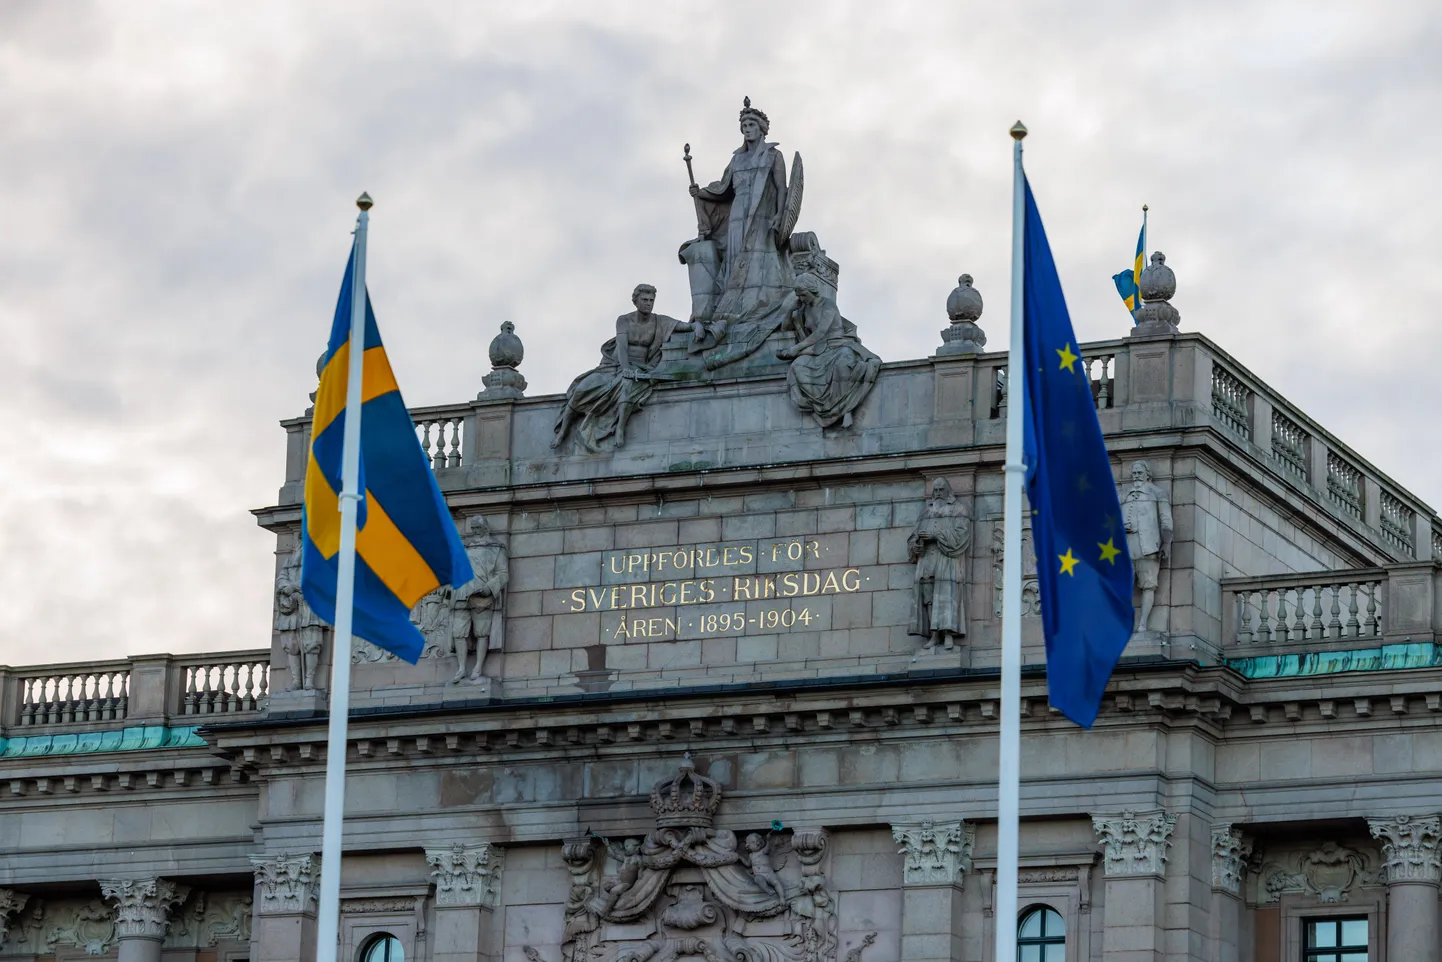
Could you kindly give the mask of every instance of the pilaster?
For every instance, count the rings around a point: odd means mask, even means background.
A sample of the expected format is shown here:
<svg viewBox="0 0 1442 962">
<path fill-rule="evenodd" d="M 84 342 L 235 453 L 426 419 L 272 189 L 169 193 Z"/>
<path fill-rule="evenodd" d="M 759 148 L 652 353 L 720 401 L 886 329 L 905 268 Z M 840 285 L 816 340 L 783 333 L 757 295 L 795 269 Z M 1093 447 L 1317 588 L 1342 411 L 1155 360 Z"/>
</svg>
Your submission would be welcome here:
<svg viewBox="0 0 1442 962">
<path fill-rule="evenodd" d="M 252 962 L 282 962 L 313 957 L 315 951 L 317 902 L 321 866 L 319 856 L 310 853 L 296 855 L 280 854 L 250 857 L 255 877 L 256 888 L 252 943 Z"/>
<path fill-rule="evenodd" d="M 1161 962 L 1163 949 L 1164 893 L 1163 879 L 1171 837 L 1179 817 L 1161 810 L 1140 813 L 1124 812 L 1119 815 L 1093 815 L 1093 828 L 1103 848 L 1103 865 L 1105 881 L 1103 962 Z"/>
<path fill-rule="evenodd" d="M 1384 870 L 1388 891 L 1387 958 L 1412 962 L 1439 962 L 1439 912 L 1438 889 L 1442 879 L 1442 860 L 1438 848 L 1442 822 L 1438 815 L 1422 816 L 1397 815 L 1389 817 L 1368 817 L 1368 823 L 1372 836 L 1381 841 L 1385 861 Z"/>
<path fill-rule="evenodd" d="M 1238 962 L 1243 957 L 1247 917 L 1242 892 L 1247 860 L 1253 850 L 1253 840 L 1233 825 L 1224 823 L 1213 826 L 1211 833 L 1211 884 L 1213 895 L 1213 910 L 1211 914 L 1212 938 L 1215 962 Z"/>
<path fill-rule="evenodd" d="M 426 849 L 426 860 L 432 867 L 431 875 L 436 887 L 433 962 L 479 962 L 483 955 L 483 946 L 490 915 L 498 903 L 506 850 L 494 844 L 482 842 L 473 844 L 456 843 L 442 849 Z"/>
<path fill-rule="evenodd" d="M 161 878 L 144 879 L 115 879 L 98 881 L 103 897 L 115 904 L 117 913 L 118 962 L 159 962 L 161 947 L 167 933 L 170 912 L 187 898 L 190 888 Z"/>
<path fill-rule="evenodd" d="M 963 820 L 939 822 L 928 819 L 917 822 L 900 822 L 891 824 L 893 839 L 901 846 L 897 852 L 903 856 L 903 881 L 901 927 L 902 957 L 908 960 L 949 960 L 960 957 L 963 907 L 961 896 L 965 877 L 971 868 L 976 828 Z"/>
</svg>

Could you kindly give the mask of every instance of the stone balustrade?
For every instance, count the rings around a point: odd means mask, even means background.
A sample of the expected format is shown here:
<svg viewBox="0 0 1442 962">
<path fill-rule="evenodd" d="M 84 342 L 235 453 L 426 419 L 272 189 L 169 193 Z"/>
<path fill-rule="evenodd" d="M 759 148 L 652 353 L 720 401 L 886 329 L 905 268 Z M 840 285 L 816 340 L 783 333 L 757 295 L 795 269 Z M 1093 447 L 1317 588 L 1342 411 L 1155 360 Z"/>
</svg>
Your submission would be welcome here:
<svg viewBox="0 0 1442 962">
<path fill-rule="evenodd" d="M 433 467 L 437 471 L 462 467 L 472 460 L 467 456 L 466 447 L 470 440 L 471 431 L 468 425 L 471 409 L 469 404 L 438 406 L 412 409 L 411 414 L 422 449 L 430 460 Z"/>
<path fill-rule="evenodd" d="M 0 667 L 0 735 L 16 735 L 28 730 L 100 731 L 122 727 L 184 723 L 188 717 L 257 712 L 269 690 L 270 649 L 192 655 L 147 655 L 120 661 L 83 664 L 29 666 L 21 668 Z"/>
</svg>

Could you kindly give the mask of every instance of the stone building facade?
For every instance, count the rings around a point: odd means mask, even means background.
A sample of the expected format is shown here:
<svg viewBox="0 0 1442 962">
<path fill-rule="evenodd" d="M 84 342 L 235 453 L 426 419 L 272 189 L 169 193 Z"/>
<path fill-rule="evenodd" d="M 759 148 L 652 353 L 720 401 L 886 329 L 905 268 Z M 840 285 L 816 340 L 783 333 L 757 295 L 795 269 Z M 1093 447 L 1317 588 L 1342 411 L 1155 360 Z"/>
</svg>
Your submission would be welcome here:
<svg viewBox="0 0 1442 962">
<path fill-rule="evenodd" d="M 1023 962 L 1438 962 L 1442 757 L 1442 524 L 1434 513 L 1199 333 L 1179 333 L 1168 270 L 1143 289 L 1155 316 L 1124 339 L 1078 346 L 1123 495 L 1140 460 L 1169 509 L 1152 614 L 1138 629 L 1090 732 L 1049 710 L 1034 580 L 1025 589 L 1020 918 L 993 914 L 1005 354 L 985 353 L 979 296 L 966 277 L 936 356 L 872 365 L 860 328 L 834 313 L 837 267 L 809 234 L 778 246 L 800 294 L 772 329 L 765 298 L 708 325 L 705 304 L 726 304 L 728 276 L 714 251 L 690 254 L 698 321 L 651 346 L 644 291 L 617 323 L 620 360 L 579 377 L 568 396 L 525 397 L 519 338 L 506 325 L 476 401 L 412 412 L 455 520 L 487 562 L 487 583 L 422 600 L 413 616 L 430 642 L 414 667 L 359 642 L 353 648 L 344 862 L 319 863 L 331 638 L 298 607 L 292 582 L 310 418 L 284 421 L 289 450 L 279 497 L 255 516 L 276 537 L 276 630 L 268 648 L 0 670 L 0 960 L 276 961 L 313 957 L 319 875 L 341 872 L 341 959 L 429 962 L 746 962 L 991 962 L 994 926 L 1021 925 Z M 708 366 L 716 345 L 741 342 L 759 330 L 758 350 Z"/>
</svg>

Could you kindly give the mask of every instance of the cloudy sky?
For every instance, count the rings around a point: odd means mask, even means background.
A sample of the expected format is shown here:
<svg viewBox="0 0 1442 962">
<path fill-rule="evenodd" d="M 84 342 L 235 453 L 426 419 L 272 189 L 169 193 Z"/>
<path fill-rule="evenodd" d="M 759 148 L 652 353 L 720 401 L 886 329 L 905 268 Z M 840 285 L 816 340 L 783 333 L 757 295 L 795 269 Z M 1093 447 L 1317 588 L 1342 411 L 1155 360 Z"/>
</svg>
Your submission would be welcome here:
<svg viewBox="0 0 1442 962">
<path fill-rule="evenodd" d="M 0 605 L 0 665 L 122 657 L 128 653 L 252 648 L 268 644 L 272 542 L 248 511 L 274 502 L 284 463 L 280 420 L 303 410 L 338 288 L 359 191 L 374 195 L 369 283 L 398 377 L 412 406 L 474 397 L 499 323 L 511 319 L 525 342 L 531 395 L 558 391 L 587 366 L 637 281 L 658 285 L 660 311 L 685 317 L 689 297 L 675 248 L 695 231 L 680 146 L 690 141 L 700 180 L 715 179 L 738 140 L 735 118 L 744 94 L 770 114 L 771 138 L 807 161 L 803 221 L 841 265 L 841 307 L 885 360 L 926 356 L 939 342 L 946 295 L 965 270 L 988 300 L 982 324 L 1001 345 L 1007 313 L 1011 122 L 1028 123 L 1027 161 L 1081 338 L 1120 337 L 1130 325 L 1108 278 L 1129 263 L 1143 201 L 1152 207 L 1151 240 L 1177 272 L 1183 327 L 1203 332 L 1412 491 L 1442 506 L 1442 455 L 1436 446 L 1442 229 L 1442 6 L 1426 2 L 1067 3 L 810 2 L 644 3 L 99 3 L 4 0 L 0 4 Z"/>
</svg>

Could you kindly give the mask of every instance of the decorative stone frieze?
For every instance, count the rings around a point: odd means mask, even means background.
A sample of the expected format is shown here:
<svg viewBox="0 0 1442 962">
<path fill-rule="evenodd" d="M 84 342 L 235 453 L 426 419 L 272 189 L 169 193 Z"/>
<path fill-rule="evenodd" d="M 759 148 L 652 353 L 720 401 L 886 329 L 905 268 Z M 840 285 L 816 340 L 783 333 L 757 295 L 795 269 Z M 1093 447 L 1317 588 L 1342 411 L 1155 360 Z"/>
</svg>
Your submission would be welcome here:
<svg viewBox="0 0 1442 962">
<path fill-rule="evenodd" d="M 962 885 L 966 873 L 970 870 L 975 839 L 975 827 L 963 820 L 938 823 L 928 819 L 918 823 L 892 824 L 893 839 L 902 846 L 898 851 L 904 855 L 903 880 L 906 885 Z"/>
<path fill-rule="evenodd" d="M 1166 853 L 1178 816 L 1158 810 L 1144 813 L 1125 812 L 1118 816 L 1093 816 L 1093 827 L 1104 848 L 1103 862 L 1106 878 L 1163 874 L 1167 857 Z"/>
<path fill-rule="evenodd" d="M 1336 904 L 1348 901 L 1350 890 L 1359 883 L 1378 881 L 1378 873 L 1368 872 L 1365 858 L 1358 851 L 1328 841 L 1319 848 L 1296 857 L 1296 871 L 1291 871 L 1273 862 L 1263 866 L 1261 900 L 1268 903 L 1278 901 L 1283 894 L 1308 894 L 1325 904 Z"/>
<path fill-rule="evenodd" d="M 432 866 L 431 874 L 437 887 L 436 904 L 443 907 L 464 906 L 478 906 L 495 907 L 499 893 L 505 857 L 505 850 L 490 843 L 467 844 L 456 843 L 444 849 L 426 849 L 427 862 Z"/>
<path fill-rule="evenodd" d="M 161 878 L 144 879 L 115 879 L 98 881 L 103 897 L 115 903 L 117 912 L 117 934 L 120 939 L 135 938 L 161 940 L 165 939 L 171 910 L 187 898 L 190 891 L 188 886 L 180 885 Z"/>
<path fill-rule="evenodd" d="M 1039 884 L 1065 882 L 1076 882 L 1079 878 L 1081 868 L 1074 866 L 1033 869 L 1018 869 L 1018 884 Z"/>
<path fill-rule="evenodd" d="M 1390 884 L 1402 882 L 1418 882 L 1436 885 L 1442 882 L 1442 858 L 1438 855 L 1439 836 L 1442 832 L 1442 820 L 1437 815 L 1427 816 L 1398 815 L 1390 818 L 1367 818 L 1372 837 L 1381 840 L 1385 859 L 1385 880 Z"/>
<path fill-rule="evenodd" d="M 252 896 L 244 893 L 194 891 L 183 910 L 175 912 L 164 943 L 166 949 L 187 949 L 210 948 L 223 941 L 249 942 L 251 933 L 252 909 Z"/>
<path fill-rule="evenodd" d="M 29 940 L 33 948 L 47 955 L 58 946 L 69 946 L 85 950 L 86 955 L 97 956 L 106 954 L 117 942 L 118 932 L 116 913 L 99 898 L 83 902 L 69 901 L 47 906 L 45 910 L 43 936 L 38 932 Z"/>
<path fill-rule="evenodd" d="M 1246 870 L 1246 862 L 1252 852 L 1253 841 L 1230 823 L 1213 826 L 1211 838 L 1212 848 L 1212 889 L 1235 895 L 1240 895 L 1242 880 Z"/>
<path fill-rule="evenodd" d="M 271 915 L 306 914 L 313 912 L 317 903 L 321 861 L 318 855 L 308 853 L 296 855 L 283 853 L 269 856 L 250 856 L 261 898 L 259 914 Z"/>
</svg>

